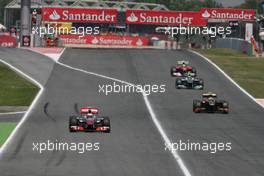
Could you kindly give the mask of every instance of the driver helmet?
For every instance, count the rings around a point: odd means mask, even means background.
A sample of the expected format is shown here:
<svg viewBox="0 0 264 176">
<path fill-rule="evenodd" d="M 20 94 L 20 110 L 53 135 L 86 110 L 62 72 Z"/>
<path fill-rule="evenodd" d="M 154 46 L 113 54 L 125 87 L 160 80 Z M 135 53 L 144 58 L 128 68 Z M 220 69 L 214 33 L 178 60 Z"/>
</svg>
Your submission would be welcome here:
<svg viewBox="0 0 264 176">
<path fill-rule="evenodd" d="M 92 117 L 93 115 L 92 111 L 90 109 L 87 113 L 87 117 Z"/>
<path fill-rule="evenodd" d="M 191 72 L 187 72 L 187 77 L 192 77 L 192 73 Z"/>
</svg>

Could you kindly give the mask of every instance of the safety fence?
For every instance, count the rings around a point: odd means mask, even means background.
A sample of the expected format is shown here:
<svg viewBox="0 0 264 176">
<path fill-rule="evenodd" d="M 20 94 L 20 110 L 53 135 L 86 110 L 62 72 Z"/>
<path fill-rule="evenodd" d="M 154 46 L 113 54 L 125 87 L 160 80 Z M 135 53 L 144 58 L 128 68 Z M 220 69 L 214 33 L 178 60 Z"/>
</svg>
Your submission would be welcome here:
<svg viewBox="0 0 264 176">
<path fill-rule="evenodd" d="M 247 41 L 243 40 L 244 39 L 232 38 L 220 38 L 216 40 L 213 47 L 218 48 L 230 48 L 240 52 L 242 51 L 244 53 L 249 55 L 253 55 L 253 51 L 252 44 Z"/>
</svg>

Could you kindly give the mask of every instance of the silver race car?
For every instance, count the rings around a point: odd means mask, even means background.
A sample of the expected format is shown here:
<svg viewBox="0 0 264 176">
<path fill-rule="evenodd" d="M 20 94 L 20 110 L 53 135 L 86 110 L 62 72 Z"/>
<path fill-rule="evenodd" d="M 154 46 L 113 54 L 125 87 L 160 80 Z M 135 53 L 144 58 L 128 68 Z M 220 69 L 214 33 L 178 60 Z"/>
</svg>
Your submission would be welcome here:
<svg viewBox="0 0 264 176">
<path fill-rule="evenodd" d="M 178 89 L 190 89 L 203 90 L 204 86 L 204 82 L 203 79 L 199 78 L 195 78 L 191 76 L 187 76 L 189 77 L 180 77 L 176 79 L 175 86 Z"/>
</svg>

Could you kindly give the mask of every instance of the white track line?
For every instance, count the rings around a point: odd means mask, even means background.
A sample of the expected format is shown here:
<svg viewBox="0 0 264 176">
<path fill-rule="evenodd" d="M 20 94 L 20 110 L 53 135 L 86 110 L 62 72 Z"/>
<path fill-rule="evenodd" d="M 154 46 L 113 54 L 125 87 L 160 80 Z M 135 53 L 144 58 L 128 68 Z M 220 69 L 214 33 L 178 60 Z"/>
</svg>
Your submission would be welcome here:
<svg viewBox="0 0 264 176">
<path fill-rule="evenodd" d="M 264 107 L 264 99 L 256 99 L 257 102 L 261 105 L 262 105 L 263 109 Z"/>
<path fill-rule="evenodd" d="M 167 146 L 171 146 L 171 142 L 167 135 L 163 129 L 156 115 L 146 94 L 141 88 L 144 101 L 151 116 L 151 118 L 155 125 L 162 137 Z M 60 62 L 59 60 L 57 63 L 67 68 L 77 71 L 103 78 L 111 80 L 125 84 L 132 86 L 137 86 L 131 83 L 114 78 L 88 71 L 80 69 L 73 67 L 70 66 Z M 172 149 L 170 150 L 174 158 L 178 164 L 182 171 L 185 176 L 191 176 L 191 174 L 190 172 L 179 155 L 175 150 Z"/>
<path fill-rule="evenodd" d="M 26 111 L 17 111 L 15 112 L 4 112 L 0 113 L 0 117 L 2 115 L 7 115 L 20 114 L 26 113 Z M 0 60 L 0 62 L 1 62 L 1 61 Z"/>
<path fill-rule="evenodd" d="M 264 106 L 260 103 L 250 94 L 244 89 L 240 86 L 228 75 L 218 66 L 213 62 L 209 59 L 203 55 L 195 51 L 191 50 L 188 50 L 191 52 L 201 57 L 206 60 L 206 61 L 212 65 L 219 71 L 230 81 L 239 89 L 246 95 L 260 106 L 263 108 L 264 108 Z"/>
<path fill-rule="evenodd" d="M 1 62 L 6 65 L 13 70 L 19 74 L 26 78 L 34 84 L 38 86 L 40 89 L 40 90 L 37 95 L 34 99 L 29 108 L 22 118 L 21 120 L 9 136 L 6 141 L 2 146 L 0 149 L 0 157 L 4 151 L 13 140 L 15 137 L 17 132 L 23 124 L 32 110 L 35 106 L 38 100 L 42 94 L 44 90 L 44 87 L 37 81 L 33 78 L 28 75 L 10 64 L 5 61 L 1 59 L 0 58 L 0 62 Z"/>
</svg>

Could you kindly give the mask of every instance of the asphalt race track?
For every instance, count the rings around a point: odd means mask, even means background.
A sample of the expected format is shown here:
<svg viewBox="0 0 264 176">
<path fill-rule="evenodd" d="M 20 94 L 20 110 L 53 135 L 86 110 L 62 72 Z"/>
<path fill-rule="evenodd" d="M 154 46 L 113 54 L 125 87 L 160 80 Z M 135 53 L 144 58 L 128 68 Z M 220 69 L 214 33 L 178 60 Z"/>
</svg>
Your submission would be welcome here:
<svg viewBox="0 0 264 176">
<path fill-rule="evenodd" d="M 16 135 L 16 137 L 4 151 L 0 159 L 0 166 L 1 176 L 54 176 L 77 175 L 143 176 L 180 176 L 184 175 L 177 163 L 169 151 L 165 151 L 164 141 L 152 120 L 144 102 L 142 95 L 138 93 L 114 93 L 107 96 L 98 92 L 98 85 L 112 84 L 113 81 L 67 68 L 56 63 L 45 85 L 45 89 L 36 106 Z M 136 84 L 166 84 L 166 93 L 154 93 L 149 96 L 149 100 L 160 123 L 171 141 L 188 140 L 197 142 L 232 142 L 232 151 L 219 151 L 214 154 L 202 151 L 184 151 L 178 152 L 192 176 L 264 176 L 264 169 L 264 128 L 263 109 L 245 95 L 228 80 L 222 74 L 200 57 L 186 51 L 146 50 L 124 49 L 66 49 L 59 62 L 78 68 Z M 68 133 L 68 119 L 70 114 L 76 114 L 76 108 L 86 105 L 94 105 L 100 109 L 100 114 L 110 116 L 111 120 L 112 130 L 111 134 L 97 133 Z M 176 60 L 189 60 L 191 64 L 197 68 L 198 76 L 205 80 L 205 91 L 183 90 L 175 90 L 175 79 L 170 77 L 169 70 L 172 65 L 176 64 Z M 217 114 L 193 114 L 192 109 L 192 99 L 200 99 L 202 92 L 211 90 L 218 94 L 220 98 L 227 100 L 230 104 L 231 111 L 229 115 Z M 52 141 L 77 142 L 100 142 L 100 151 L 90 151 L 80 154 L 75 151 L 45 151 L 41 154 L 32 149 L 32 142 L 44 142 L 48 140 Z"/>
<path fill-rule="evenodd" d="M 40 84 L 45 85 L 53 69 L 54 62 L 50 59 L 49 59 L 45 56 L 24 49 L 6 48 L 0 48 L 0 57 L 3 61 L 7 62 L 18 69 L 22 71 L 39 82 Z"/>
</svg>

